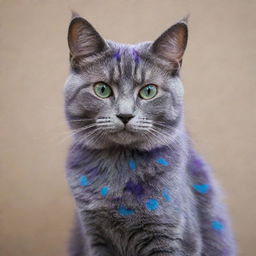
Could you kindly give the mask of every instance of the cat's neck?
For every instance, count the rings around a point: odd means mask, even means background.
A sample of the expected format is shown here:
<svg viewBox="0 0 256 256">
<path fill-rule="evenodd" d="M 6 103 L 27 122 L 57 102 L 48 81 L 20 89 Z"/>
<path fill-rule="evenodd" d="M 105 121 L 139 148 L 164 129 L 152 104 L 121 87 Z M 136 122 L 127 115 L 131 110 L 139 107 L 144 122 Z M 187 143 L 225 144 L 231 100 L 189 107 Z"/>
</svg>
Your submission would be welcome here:
<svg viewBox="0 0 256 256">
<path fill-rule="evenodd" d="M 161 173 L 161 167 L 168 166 L 169 170 L 177 169 L 180 166 L 185 164 L 187 152 L 187 142 L 182 138 L 177 138 L 174 143 L 170 145 L 160 146 L 148 151 L 144 151 L 123 146 L 115 146 L 110 148 L 98 149 L 89 148 L 78 143 L 74 142 L 70 149 L 68 161 L 68 168 L 73 169 L 80 167 L 88 169 L 93 169 L 97 168 L 99 173 L 109 172 L 107 173 L 113 172 L 113 175 L 122 175 L 129 171 L 138 171 L 138 174 L 145 174 L 148 172 L 156 172 L 151 175 L 157 175 L 159 170 Z"/>
<path fill-rule="evenodd" d="M 184 187 L 184 183 L 186 182 L 187 148 L 185 141 L 177 142 L 171 145 L 155 148 L 149 151 L 141 151 L 136 149 L 132 149 L 124 147 L 115 147 L 107 149 L 90 149 L 78 143 L 73 143 L 69 152 L 67 164 L 67 173 L 71 184 L 75 189 L 80 179 L 81 186 L 86 188 L 91 189 L 92 193 L 97 193 L 99 188 L 111 188 L 112 193 L 112 197 L 123 198 L 126 191 L 131 191 L 140 197 L 143 190 L 146 197 L 146 193 L 160 192 L 164 188 L 172 188 L 178 191 L 180 187 Z M 84 196 L 88 195 L 85 192 Z"/>
</svg>

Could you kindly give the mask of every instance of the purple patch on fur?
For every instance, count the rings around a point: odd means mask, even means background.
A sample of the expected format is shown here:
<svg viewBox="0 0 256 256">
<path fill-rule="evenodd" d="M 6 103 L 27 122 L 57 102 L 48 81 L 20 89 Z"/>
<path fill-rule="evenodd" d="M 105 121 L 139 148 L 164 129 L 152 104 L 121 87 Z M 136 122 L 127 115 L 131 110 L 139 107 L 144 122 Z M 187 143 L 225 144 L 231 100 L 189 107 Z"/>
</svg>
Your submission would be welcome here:
<svg viewBox="0 0 256 256">
<path fill-rule="evenodd" d="M 133 51 L 132 52 L 135 63 L 139 63 L 140 59 L 140 58 L 139 54 L 137 50 L 133 49 Z"/>
<path fill-rule="evenodd" d="M 190 162 L 189 163 L 189 169 L 194 173 L 199 173 L 203 174 L 204 172 L 203 170 L 205 169 L 203 160 L 202 160 L 199 158 L 193 155 L 192 154 L 192 158 Z"/>
<path fill-rule="evenodd" d="M 121 59 L 120 49 L 118 49 L 118 51 L 113 54 L 113 58 L 114 58 L 118 61 L 122 60 Z"/>
<path fill-rule="evenodd" d="M 196 168 L 201 168 L 203 164 L 201 160 L 197 158 L 194 158 L 192 162 L 193 166 Z"/>
<path fill-rule="evenodd" d="M 130 179 L 126 184 L 125 188 L 124 189 L 125 191 L 129 191 L 133 194 L 137 196 L 135 197 L 139 197 L 143 195 L 144 194 L 144 190 L 141 184 L 139 183 L 137 183 L 137 184 L 133 182 Z"/>
<path fill-rule="evenodd" d="M 90 178 L 94 178 L 98 176 L 99 176 L 99 171 L 98 167 L 95 167 L 93 168 L 88 171 L 87 172 L 90 177 Z"/>
</svg>

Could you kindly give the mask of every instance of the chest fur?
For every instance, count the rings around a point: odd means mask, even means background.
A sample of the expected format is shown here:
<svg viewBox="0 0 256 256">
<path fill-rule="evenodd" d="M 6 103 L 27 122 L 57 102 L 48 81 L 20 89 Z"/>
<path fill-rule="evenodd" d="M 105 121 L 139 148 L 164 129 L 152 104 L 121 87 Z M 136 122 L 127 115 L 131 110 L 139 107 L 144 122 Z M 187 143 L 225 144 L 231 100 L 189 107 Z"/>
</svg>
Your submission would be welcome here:
<svg viewBox="0 0 256 256">
<path fill-rule="evenodd" d="M 163 214 L 167 209 L 172 211 L 179 211 L 181 198 L 177 188 L 182 181 L 182 161 L 177 161 L 177 155 L 171 155 L 167 150 L 156 150 L 158 151 L 144 153 L 132 152 L 109 152 L 102 154 L 76 152 L 74 162 L 74 154 L 69 157 L 67 169 L 67 176 L 74 196 L 80 204 L 80 208 L 86 210 L 107 209 L 112 212 L 124 216 L 134 215 L 138 212 L 142 213 L 147 212 L 157 214 Z"/>
</svg>

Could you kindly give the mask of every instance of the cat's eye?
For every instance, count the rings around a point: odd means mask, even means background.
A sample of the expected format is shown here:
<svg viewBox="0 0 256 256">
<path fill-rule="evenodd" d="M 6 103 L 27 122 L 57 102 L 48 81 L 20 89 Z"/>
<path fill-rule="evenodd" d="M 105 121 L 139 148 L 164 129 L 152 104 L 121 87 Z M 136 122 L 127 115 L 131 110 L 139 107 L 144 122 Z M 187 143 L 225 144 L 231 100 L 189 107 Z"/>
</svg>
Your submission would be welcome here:
<svg viewBox="0 0 256 256">
<path fill-rule="evenodd" d="M 157 86 L 153 84 L 149 84 L 145 86 L 139 91 L 139 96 L 144 99 L 148 100 L 154 98 L 156 96 L 157 92 Z"/>
<path fill-rule="evenodd" d="M 111 96 L 112 94 L 112 90 L 110 86 L 105 83 L 101 82 L 99 82 L 94 85 L 94 91 L 97 96 L 103 98 L 107 98 Z"/>
</svg>

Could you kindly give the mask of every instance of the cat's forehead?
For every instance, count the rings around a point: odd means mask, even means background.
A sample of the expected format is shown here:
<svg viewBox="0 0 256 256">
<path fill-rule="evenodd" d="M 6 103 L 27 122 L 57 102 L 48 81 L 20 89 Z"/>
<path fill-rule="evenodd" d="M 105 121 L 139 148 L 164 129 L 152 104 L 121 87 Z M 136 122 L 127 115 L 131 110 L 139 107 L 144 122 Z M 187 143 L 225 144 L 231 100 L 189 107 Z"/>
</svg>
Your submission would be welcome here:
<svg viewBox="0 0 256 256">
<path fill-rule="evenodd" d="M 143 67 L 143 63 L 140 55 L 138 51 L 134 46 L 126 45 L 115 45 L 115 46 L 112 50 L 112 54 L 110 64 L 108 67 L 109 77 L 112 81 L 116 83 L 117 82 L 121 80 L 119 79 L 126 80 L 136 80 L 140 83 L 144 78 L 146 69 Z"/>
<path fill-rule="evenodd" d="M 113 52 L 112 57 L 114 59 L 118 61 L 119 62 L 126 62 L 124 61 L 131 62 L 135 62 L 137 65 L 140 61 L 140 56 L 138 50 L 137 48 L 136 50 L 136 45 L 121 44 L 113 43 L 109 41 L 109 43 L 108 43 L 112 49 Z"/>
<path fill-rule="evenodd" d="M 110 42 L 110 46 L 112 51 L 111 54 L 111 60 L 105 68 L 105 70 L 108 74 L 110 81 L 117 82 L 121 80 L 133 80 L 135 83 L 140 84 L 150 80 L 155 83 L 159 82 L 163 79 L 165 79 L 165 73 L 155 65 L 153 61 L 150 61 L 150 53 L 148 55 L 147 44 L 130 45 L 118 44 Z"/>
<path fill-rule="evenodd" d="M 92 59 L 88 61 L 83 62 L 83 67 L 79 73 L 76 73 L 76 76 L 79 76 L 81 82 L 77 83 L 77 79 L 74 80 L 77 85 L 88 84 L 92 84 L 99 81 L 102 81 L 114 86 L 121 88 L 133 88 L 150 83 L 160 85 L 164 85 L 170 77 L 165 71 L 158 66 L 152 57 L 148 49 L 150 45 L 150 42 L 145 42 L 133 45 L 117 43 L 112 41 L 107 40 L 108 47 L 109 47 L 107 51 L 96 59 Z"/>
</svg>

